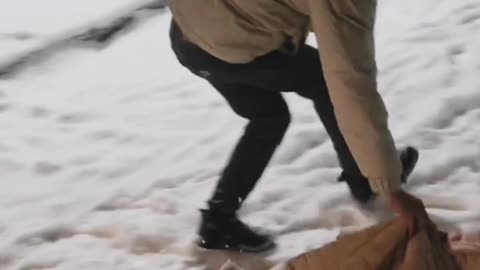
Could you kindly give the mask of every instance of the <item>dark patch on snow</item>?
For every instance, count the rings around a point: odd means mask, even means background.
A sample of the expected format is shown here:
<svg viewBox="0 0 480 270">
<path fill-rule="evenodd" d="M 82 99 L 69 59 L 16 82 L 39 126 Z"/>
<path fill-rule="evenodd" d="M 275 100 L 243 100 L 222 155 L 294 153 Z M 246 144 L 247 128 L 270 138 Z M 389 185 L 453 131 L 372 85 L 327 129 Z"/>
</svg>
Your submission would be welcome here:
<svg viewBox="0 0 480 270">
<path fill-rule="evenodd" d="M 8 103 L 0 103 L 0 113 L 6 112 L 10 109 L 12 105 Z"/>
<path fill-rule="evenodd" d="M 28 114 L 30 117 L 37 118 L 46 117 L 50 115 L 51 115 L 52 111 L 51 113 L 48 109 L 41 106 L 34 106 L 29 109 L 28 110 Z"/>
<path fill-rule="evenodd" d="M 41 162 L 37 162 L 34 167 L 35 172 L 41 175 L 46 176 L 52 175 L 62 170 L 62 167 L 59 165 L 45 161 L 39 161 Z"/>
<path fill-rule="evenodd" d="M 93 41 L 101 43 L 104 43 L 110 40 L 118 33 L 123 30 L 132 25 L 135 21 L 133 17 L 123 17 L 114 21 L 112 24 L 105 27 L 93 28 L 77 36 L 73 37 L 73 40 L 84 41 Z"/>
<path fill-rule="evenodd" d="M 67 239 L 72 237 L 77 233 L 72 226 L 64 224 L 53 224 L 47 226 L 43 228 L 40 228 L 34 232 L 28 233 L 20 237 L 17 241 L 18 244 L 27 245 L 31 246 L 34 245 L 38 245 L 48 243 L 54 243 L 64 239 Z"/>
</svg>

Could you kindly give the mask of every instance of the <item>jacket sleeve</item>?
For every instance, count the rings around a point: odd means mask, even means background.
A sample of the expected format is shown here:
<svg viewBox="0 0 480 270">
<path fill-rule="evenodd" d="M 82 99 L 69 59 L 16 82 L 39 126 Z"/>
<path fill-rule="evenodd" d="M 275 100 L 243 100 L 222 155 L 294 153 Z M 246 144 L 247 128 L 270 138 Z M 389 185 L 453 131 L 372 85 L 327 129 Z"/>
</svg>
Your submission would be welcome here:
<svg viewBox="0 0 480 270">
<path fill-rule="evenodd" d="M 399 189 L 401 181 L 401 163 L 390 131 L 388 127 L 388 114 L 383 101 L 377 90 L 377 68 L 375 60 L 374 29 L 376 10 L 376 0 L 308 0 L 312 27 L 316 37 L 324 74 L 329 90 L 339 127 L 361 171 L 369 180 L 370 185 L 375 192 L 382 193 Z"/>
</svg>

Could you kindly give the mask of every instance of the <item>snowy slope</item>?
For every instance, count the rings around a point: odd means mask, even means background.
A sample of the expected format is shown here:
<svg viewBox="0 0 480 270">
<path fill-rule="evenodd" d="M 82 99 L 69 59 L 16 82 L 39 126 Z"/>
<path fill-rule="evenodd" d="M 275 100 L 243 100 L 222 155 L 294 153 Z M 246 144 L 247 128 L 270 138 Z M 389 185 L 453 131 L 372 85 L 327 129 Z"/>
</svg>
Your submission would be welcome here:
<svg viewBox="0 0 480 270">
<path fill-rule="evenodd" d="M 26 66 L 12 77 L 0 81 L 0 255 L 0 270 L 53 269 L 57 270 L 102 269 L 108 270 L 153 269 L 201 269 L 191 248 L 198 220 L 198 209 L 204 206 L 222 167 L 245 122 L 233 114 L 219 95 L 203 81 L 193 76 L 178 64 L 170 50 L 167 36 L 169 14 L 160 14 L 101 50 L 72 47 L 63 50 L 34 65 Z M 443 0 L 381 0 L 377 28 L 377 46 L 380 88 L 390 112 L 390 123 L 399 145 L 412 144 L 421 149 L 421 160 L 407 188 L 423 199 L 434 219 L 444 228 L 480 229 L 480 91 L 480 34 L 480 2 L 472 0 L 451 1 Z M 331 241 L 341 230 L 368 225 L 389 217 L 381 201 L 365 209 L 353 203 L 345 186 L 334 181 L 339 171 L 332 147 L 309 102 L 289 93 L 287 97 L 293 116 L 292 127 L 261 182 L 242 210 L 246 222 L 269 229 L 276 235 L 280 248 L 268 258 L 277 262 Z M 26 17 L 15 22 L 14 32 L 35 32 L 36 21 Z M 72 7 L 70 16 L 51 15 L 61 21 L 77 18 L 81 24 L 87 24 L 93 17 L 85 16 L 84 22 Z M 77 9 L 97 18 L 97 6 L 83 1 Z M 37 33 L 48 33 L 49 26 Z M 2 13 L 6 1 L 0 2 Z"/>
</svg>

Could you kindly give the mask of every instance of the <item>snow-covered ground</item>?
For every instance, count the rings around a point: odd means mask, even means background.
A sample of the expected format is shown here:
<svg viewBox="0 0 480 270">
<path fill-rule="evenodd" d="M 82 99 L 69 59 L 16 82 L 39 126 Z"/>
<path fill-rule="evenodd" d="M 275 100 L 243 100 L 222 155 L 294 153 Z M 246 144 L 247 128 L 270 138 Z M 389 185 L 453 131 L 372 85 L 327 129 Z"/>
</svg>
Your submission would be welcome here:
<svg viewBox="0 0 480 270">
<path fill-rule="evenodd" d="M 34 63 L 24 65 L 14 74 L 0 81 L 0 270 L 68 270 L 92 269 L 116 270 L 147 269 L 186 270 L 201 269 L 191 248 L 197 226 L 199 208 L 203 207 L 228 156 L 245 122 L 233 114 L 220 96 L 203 81 L 193 76 L 176 62 L 167 37 L 170 15 L 159 12 L 103 49 L 83 47 L 65 47 Z M 480 229 L 480 45 L 480 3 L 476 0 L 380 0 L 377 27 L 377 47 L 380 88 L 390 112 L 391 127 L 399 145 L 413 144 L 421 149 L 421 158 L 407 188 L 422 198 L 433 218 L 443 228 Z M 267 228 L 275 234 L 280 248 L 268 258 L 277 262 L 331 241 L 342 230 L 371 224 L 388 217 L 388 212 L 380 201 L 365 209 L 353 203 L 345 185 L 335 182 L 339 170 L 331 144 L 310 103 L 292 94 L 287 94 L 293 120 L 286 138 L 258 187 L 242 208 L 242 216 L 251 224 Z M 50 1 L 1 0 L 0 5 L 0 52 L 3 59 L 55 36 L 81 27 L 132 5 L 138 1 Z"/>
</svg>

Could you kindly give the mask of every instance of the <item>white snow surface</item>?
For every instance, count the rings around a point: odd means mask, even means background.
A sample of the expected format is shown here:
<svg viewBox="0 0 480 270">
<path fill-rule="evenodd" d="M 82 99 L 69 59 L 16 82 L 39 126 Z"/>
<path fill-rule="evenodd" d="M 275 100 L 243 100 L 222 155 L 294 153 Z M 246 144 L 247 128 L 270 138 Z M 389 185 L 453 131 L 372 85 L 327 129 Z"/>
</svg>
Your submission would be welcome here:
<svg viewBox="0 0 480 270">
<path fill-rule="evenodd" d="M 204 207 L 229 154 L 245 123 L 231 111 L 222 98 L 204 81 L 194 76 L 178 64 L 170 48 L 168 30 L 170 17 L 168 13 L 155 16 L 102 50 L 75 48 L 62 50 L 0 82 L 0 270 L 58 270 L 203 269 L 192 249 L 199 216 L 198 209 Z M 376 41 L 379 70 L 379 87 L 390 113 L 390 125 L 399 147 L 410 143 L 421 150 L 420 162 L 405 188 L 423 199 L 433 219 L 444 229 L 480 230 L 480 33 L 480 3 L 476 0 L 382 0 L 379 4 Z M 266 228 L 274 234 L 280 246 L 268 259 L 276 263 L 333 240 L 342 231 L 369 225 L 389 218 L 389 212 L 381 201 L 363 208 L 353 202 L 345 185 L 335 182 L 340 170 L 331 144 L 310 103 L 294 94 L 286 94 L 294 118 L 287 135 L 260 183 L 244 205 L 240 215 L 250 224 Z M 21 16 L 3 16 L 6 9 L 27 1 L 1 0 L 0 5 L 1 33 L 35 32 L 46 33 L 63 23 L 81 19 L 85 26 L 103 10 L 134 1 L 41 1 L 49 9 L 53 23 L 43 28 L 31 13 L 39 1 L 28 1 L 34 7 L 26 13 L 18 11 Z"/>
<path fill-rule="evenodd" d="M 96 22 L 101 22 L 110 17 L 123 12 L 147 2 L 147 0 L 84 0 L 80 1 L 66 0 L 44 0 L 40 1 L 30 0 L 0 0 L 0 62 L 7 60 L 13 55 L 22 54 L 41 47 L 56 39 L 60 39 L 64 36 L 89 26 Z"/>
</svg>

